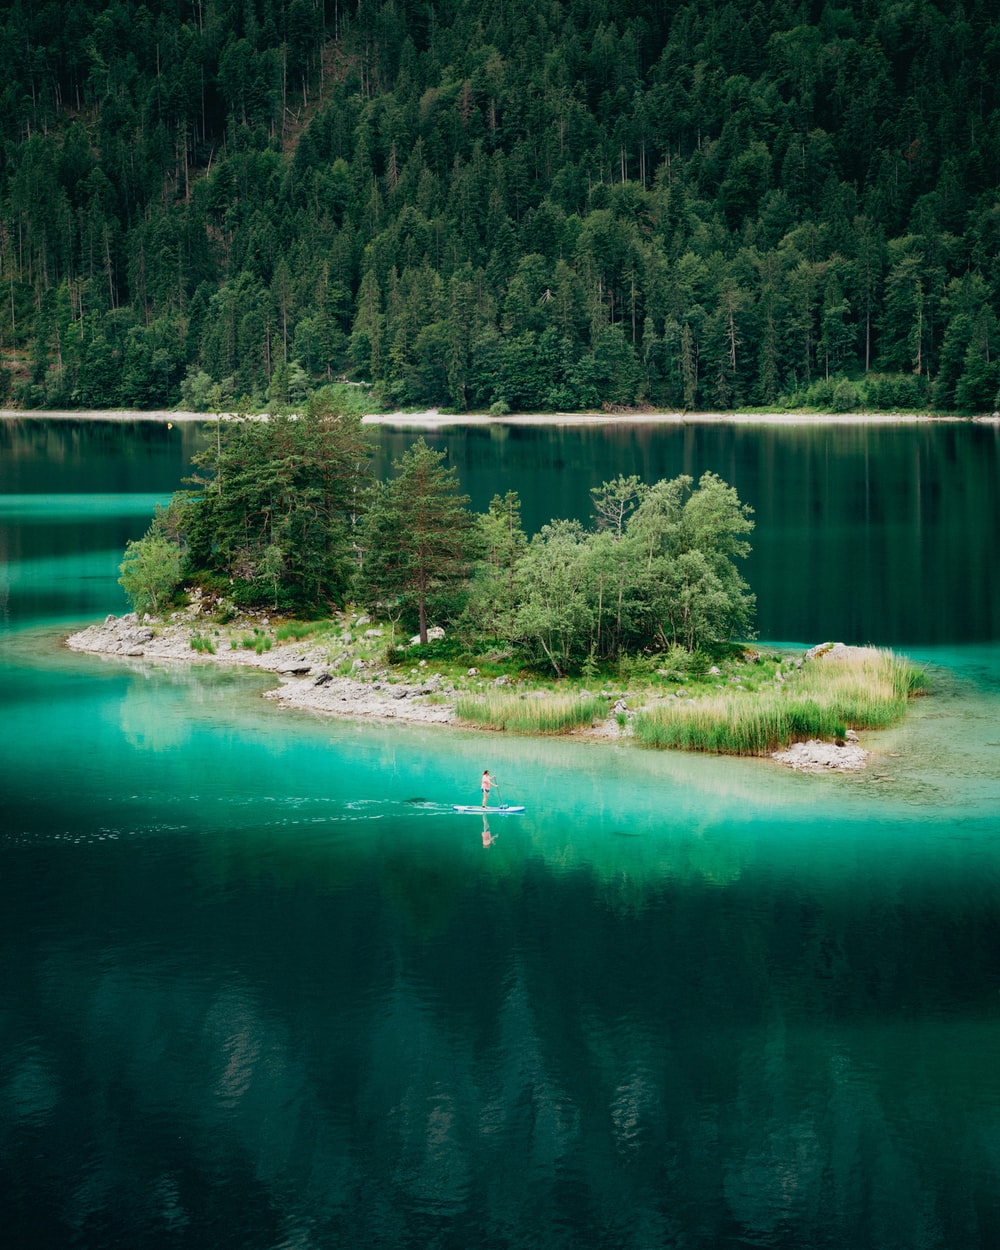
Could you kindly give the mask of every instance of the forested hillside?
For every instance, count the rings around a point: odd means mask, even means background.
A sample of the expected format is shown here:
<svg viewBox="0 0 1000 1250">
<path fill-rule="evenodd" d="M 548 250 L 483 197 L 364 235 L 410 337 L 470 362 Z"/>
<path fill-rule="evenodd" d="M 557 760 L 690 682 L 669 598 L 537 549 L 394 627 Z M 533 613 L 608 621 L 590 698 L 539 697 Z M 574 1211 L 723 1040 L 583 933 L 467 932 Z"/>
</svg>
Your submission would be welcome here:
<svg viewBox="0 0 1000 1250">
<path fill-rule="evenodd" d="M 693 410 L 801 403 L 834 410 L 902 406 L 974 412 L 997 407 L 1000 291 L 1000 18 L 989 0 L 845 0 L 840 5 L 792 0 L 353 0 L 19 0 L 0 4 L 2 79 L 0 178 L 0 401 L 27 406 L 210 406 L 246 395 L 259 404 L 297 404 L 320 384 L 341 377 L 373 382 L 383 404 L 503 411 L 648 404 Z"/>
</svg>

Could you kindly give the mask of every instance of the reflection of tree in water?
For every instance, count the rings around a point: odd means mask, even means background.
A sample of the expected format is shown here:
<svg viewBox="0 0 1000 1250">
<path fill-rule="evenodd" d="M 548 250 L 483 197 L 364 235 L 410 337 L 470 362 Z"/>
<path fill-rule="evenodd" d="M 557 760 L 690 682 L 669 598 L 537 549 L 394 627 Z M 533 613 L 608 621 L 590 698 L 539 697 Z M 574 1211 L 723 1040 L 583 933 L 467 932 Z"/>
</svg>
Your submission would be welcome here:
<svg viewBox="0 0 1000 1250">
<path fill-rule="evenodd" d="M 138 749 L 161 752 L 180 747 L 191 739 L 191 726 L 189 718 L 176 707 L 171 708 L 170 703 L 164 696 L 163 682 L 159 678 L 159 673 L 151 666 L 144 666 L 144 671 L 131 676 L 122 699 L 118 705 L 104 704 L 104 714 L 107 719 L 119 725 L 129 743 Z"/>
<path fill-rule="evenodd" d="M 190 743 L 199 723 L 216 722 L 223 713 L 228 716 L 238 714 L 237 700 L 254 698 L 271 679 L 258 673 L 222 669 L 209 665 L 190 666 L 180 663 L 112 659 L 109 663 L 127 665 L 128 679 L 124 696 L 119 704 L 106 704 L 104 716 L 113 723 L 118 723 L 130 744 L 142 750 L 163 751 Z"/>
</svg>

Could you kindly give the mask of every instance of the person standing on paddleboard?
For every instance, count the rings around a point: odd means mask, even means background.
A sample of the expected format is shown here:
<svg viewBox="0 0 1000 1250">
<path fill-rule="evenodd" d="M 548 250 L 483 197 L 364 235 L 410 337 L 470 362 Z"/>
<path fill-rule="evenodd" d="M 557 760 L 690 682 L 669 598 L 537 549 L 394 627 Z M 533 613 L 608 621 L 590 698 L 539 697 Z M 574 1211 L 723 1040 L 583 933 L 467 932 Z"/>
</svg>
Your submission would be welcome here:
<svg viewBox="0 0 1000 1250">
<path fill-rule="evenodd" d="M 496 785 L 496 779 L 490 774 L 488 769 L 484 769 L 482 776 L 481 784 L 482 794 L 482 806 L 487 807 L 491 785 Z"/>
</svg>

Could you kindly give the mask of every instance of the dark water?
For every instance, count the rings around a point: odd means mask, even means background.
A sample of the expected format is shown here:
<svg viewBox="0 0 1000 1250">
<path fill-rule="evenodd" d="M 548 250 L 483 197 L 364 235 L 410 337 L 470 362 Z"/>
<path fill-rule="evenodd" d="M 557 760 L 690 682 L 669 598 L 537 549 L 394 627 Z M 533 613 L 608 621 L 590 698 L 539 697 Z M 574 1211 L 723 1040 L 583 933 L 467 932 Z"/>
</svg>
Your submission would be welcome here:
<svg viewBox="0 0 1000 1250">
<path fill-rule="evenodd" d="M 757 508 L 754 584 L 771 637 L 903 640 L 932 665 L 934 691 L 902 729 L 873 737 L 878 759 L 863 778 L 803 778 L 761 763 L 323 721 L 272 709 L 255 676 L 72 656 L 57 645 L 72 621 L 122 609 L 115 574 L 122 547 L 180 480 L 198 437 L 197 430 L 36 422 L 0 425 L 0 950 L 0 1210 L 5 1243 L 17 1247 L 871 1247 L 989 1247 L 1000 1241 L 1000 651 L 997 641 L 997 438 L 983 429 L 563 432 L 444 439 L 478 507 L 496 490 L 521 489 L 529 524 L 585 508 L 589 486 L 617 473 L 720 472 Z M 524 817 L 455 817 L 487 762 Z M 803 567 L 803 553 L 820 553 L 827 577 Z"/>
</svg>

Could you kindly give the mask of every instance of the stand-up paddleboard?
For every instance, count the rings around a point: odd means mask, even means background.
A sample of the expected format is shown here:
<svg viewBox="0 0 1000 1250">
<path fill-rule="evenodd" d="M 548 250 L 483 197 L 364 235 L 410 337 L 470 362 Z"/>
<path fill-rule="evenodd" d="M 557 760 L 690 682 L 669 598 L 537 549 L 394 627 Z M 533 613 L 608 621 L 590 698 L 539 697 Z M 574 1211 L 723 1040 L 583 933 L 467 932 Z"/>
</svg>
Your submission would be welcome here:
<svg viewBox="0 0 1000 1250">
<path fill-rule="evenodd" d="M 454 811 L 467 814 L 477 814 L 487 816 L 505 814 L 519 814 L 525 812 L 525 807 L 521 805 L 502 804 L 497 806 L 467 805 L 454 805 Z"/>
</svg>

